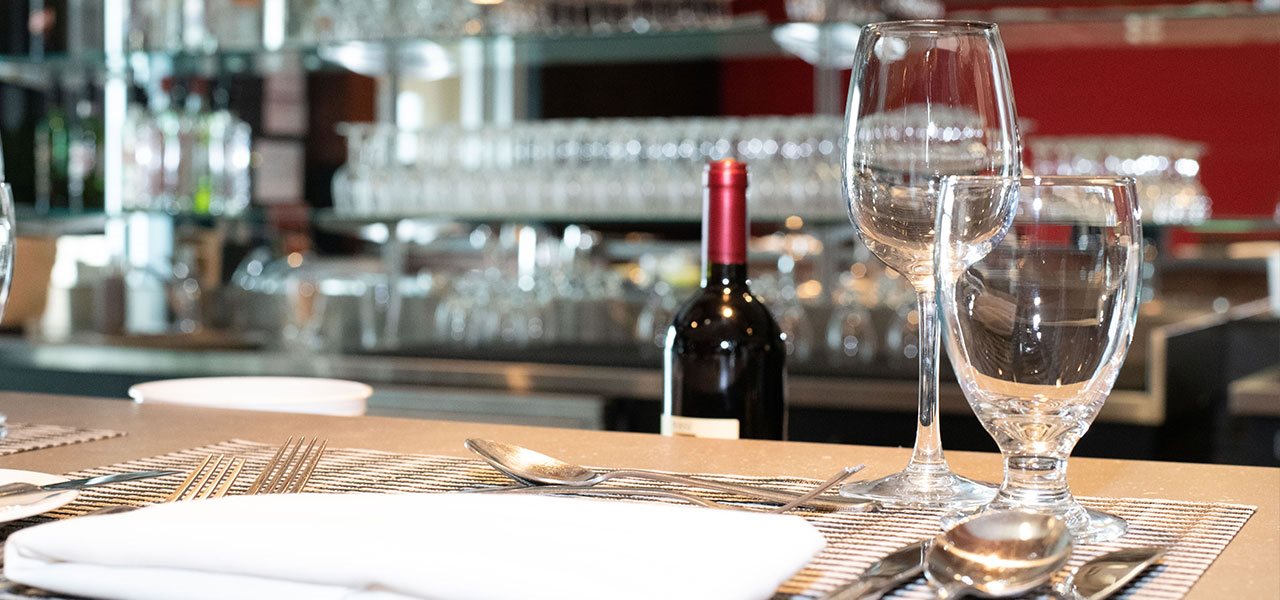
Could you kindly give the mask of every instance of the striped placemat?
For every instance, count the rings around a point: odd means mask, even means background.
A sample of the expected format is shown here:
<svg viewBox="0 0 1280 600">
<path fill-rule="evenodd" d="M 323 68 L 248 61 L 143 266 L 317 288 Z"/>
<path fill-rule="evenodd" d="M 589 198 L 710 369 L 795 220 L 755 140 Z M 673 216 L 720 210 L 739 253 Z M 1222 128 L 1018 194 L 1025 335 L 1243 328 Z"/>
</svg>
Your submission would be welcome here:
<svg viewBox="0 0 1280 600">
<path fill-rule="evenodd" d="M 17 423 L 7 424 L 7 433 L 0 442 L 0 456 L 35 450 L 50 448 L 123 436 L 124 432 L 100 429 L 90 429 L 56 425 Z"/>
<path fill-rule="evenodd" d="M 1081 498 L 1087 506 L 1119 515 L 1129 521 L 1129 533 L 1115 542 L 1077 547 L 1070 563 L 1073 568 L 1100 554 L 1126 547 L 1165 546 L 1170 549 L 1160 565 L 1152 569 L 1118 597 L 1136 599 L 1175 599 L 1183 597 L 1254 512 L 1255 507 L 1216 503 L 1198 503 L 1166 500 Z M 939 510 L 888 509 L 870 513 L 839 513 L 797 512 L 824 533 L 829 545 L 816 559 L 778 590 L 777 598 L 820 598 L 839 585 L 852 580 L 877 559 L 902 546 L 939 533 Z M 354 449 L 330 449 L 316 470 L 306 491 L 332 493 L 360 491 L 393 493 L 444 492 L 512 483 L 479 460 Z M 78 472 L 75 477 L 145 469 L 192 469 L 210 453 L 231 453 L 246 457 L 247 468 L 230 493 L 243 492 L 274 452 L 275 446 L 233 439 L 209 446 Z M 172 478 L 144 480 L 85 490 L 75 502 L 48 514 L 18 522 L 0 530 L 6 535 L 17 528 L 52 519 L 81 515 L 107 505 L 155 503 L 169 494 L 178 481 Z M 699 475 L 713 480 L 762 485 L 803 492 L 819 481 L 805 478 Z M 891 598 L 927 600 L 935 597 L 922 578 L 898 590 Z M 744 498 L 637 480 L 626 483 L 684 491 L 727 502 L 748 503 Z"/>
</svg>

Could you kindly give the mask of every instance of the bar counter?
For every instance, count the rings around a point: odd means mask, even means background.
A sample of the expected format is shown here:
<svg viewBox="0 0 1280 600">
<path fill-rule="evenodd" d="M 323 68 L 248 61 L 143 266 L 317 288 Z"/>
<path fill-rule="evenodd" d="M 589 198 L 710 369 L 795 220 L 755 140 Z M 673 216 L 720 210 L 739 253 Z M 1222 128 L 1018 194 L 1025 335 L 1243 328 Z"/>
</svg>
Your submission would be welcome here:
<svg viewBox="0 0 1280 600">
<path fill-rule="evenodd" d="M 895 472 L 905 464 L 910 449 L 789 442 L 731 441 L 667 438 L 653 435 L 371 417 L 347 418 L 150 405 L 96 398 L 0 393 L 0 409 L 10 421 L 113 429 L 128 433 L 123 437 L 1 456 L 0 467 L 58 473 L 106 465 L 237 438 L 276 444 L 291 435 L 317 435 L 328 438 L 330 446 L 469 457 L 461 442 L 468 437 L 482 437 L 524 445 L 580 464 L 753 475 L 791 475 L 823 479 L 842 466 L 864 463 L 868 466 L 859 476 L 871 478 Z M 1071 487 L 1079 495 L 1228 502 L 1258 506 L 1255 513 L 1186 597 L 1191 598 L 1279 598 L 1280 588 L 1280 469 L 1196 464 L 1079 458 L 1071 460 Z M 987 480 L 999 479 L 1000 456 L 988 453 L 954 452 L 948 455 L 953 468 L 963 474 Z"/>
</svg>

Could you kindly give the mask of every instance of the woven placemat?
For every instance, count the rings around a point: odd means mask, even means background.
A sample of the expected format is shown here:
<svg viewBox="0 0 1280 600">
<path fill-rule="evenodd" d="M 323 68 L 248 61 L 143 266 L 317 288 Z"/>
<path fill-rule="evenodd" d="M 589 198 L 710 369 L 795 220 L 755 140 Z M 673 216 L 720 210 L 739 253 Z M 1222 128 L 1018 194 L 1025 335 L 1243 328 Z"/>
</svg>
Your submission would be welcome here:
<svg viewBox="0 0 1280 600">
<path fill-rule="evenodd" d="M 0 442 L 0 456 L 35 450 L 50 448 L 123 436 L 125 432 L 101 429 L 89 429 L 65 426 L 21 423 L 8 423 L 6 436 Z"/>
<path fill-rule="evenodd" d="M 1216 503 L 1201 503 L 1165 500 L 1081 498 L 1087 506 L 1119 515 L 1129 521 L 1130 532 L 1116 542 L 1076 547 L 1070 563 L 1073 568 L 1098 555 L 1120 548 L 1163 545 L 1170 549 L 1163 560 L 1118 597 L 1136 599 L 1175 599 L 1183 597 L 1254 512 L 1255 507 Z M 778 590 L 777 598 L 820 598 L 839 585 L 852 580 L 877 559 L 902 546 L 938 534 L 940 512 L 930 510 L 889 509 L 870 513 L 835 513 L 797 512 L 824 533 L 829 545 L 809 565 Z M 306 491 L 330 493 L 359 492 L 443 492 L 512 483 L 479 460 L 354 449 L 330 449 L 316 470 Z M 246 471 L 232 488 L 232 494 L 244 491 L 272 455 L 276 447 L 248 441 L 236 440 L 80 472 L 71 475 L 86 476 L 145 469 L 192 469 L 210 453 L 231 453 L 246 457 Z M 169 494 L 178 481 L 171 478 L 136 481 L 82 491 L 77 501 L 48 514 L 10 524 L 1 530 L 5 535 L 17 528 L 57 518 L 75 517 L 105 506 L 155 503 Z M 804 491 L 819 482 L 804 478 L 700 475 L 709 479 L 736 483 L 759 484 L 795 491 Z M 898 590 L 891 598 L 931 599 L 935 597 L 922 578 Z M 733 496 L 660 484 L 662 488 L 686 491 L 725 502 L 749 503 Z M 657 485 L 638 480 L 627 485 Z"/>
</svg>

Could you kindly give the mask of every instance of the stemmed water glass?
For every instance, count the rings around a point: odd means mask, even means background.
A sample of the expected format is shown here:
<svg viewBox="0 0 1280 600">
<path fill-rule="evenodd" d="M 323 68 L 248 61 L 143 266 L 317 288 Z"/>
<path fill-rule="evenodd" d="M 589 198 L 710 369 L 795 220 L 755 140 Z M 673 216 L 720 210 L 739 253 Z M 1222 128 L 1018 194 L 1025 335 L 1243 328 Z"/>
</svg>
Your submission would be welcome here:
<svg viewBox="0 0 1280 600">
<path fill-rule="evenodd" d="M 939 275 L 939 303 L 946 317 L 948 354 L 965 395 L 980 421 L 1000 447 L 1004 460 L 1004 480 L 994 500 L 979 510 L 1018 509 L 1056 515 L 1064 520 L 1079 543 L 1099 542 L 1123 535 L 1126 525 L 1120 518 L 1084 508 L 1071 496 L 1066 479 L 1067 459 L 1073 447 L 1090 426 L 1112 388 L 1128 348 L 1137 314 L 1142 237 L 1133 179 L 1104 177 L 955 177 L 945 182 L 937 230 L 938 263 L 953 266 Z M 1007 197 L 1009 189 L 1017 199 L 1010 227 L 1003 236 L 987 236 L 985 244 L 973 244 L 970 236 L 972 198 Z M 974 510 L 951 513 L 945 520 L 962 518 Z"/>
<path fill-rule="evenodd" d="M 975 505 L 991 499 L 993 488 L 951 473 L 943 455 L 937 420 L 938 319 L 935 310 L 933 232 L 941 180 L 948 175 L 993 175 L 1017 177 L 1021 172 L 1021 150 L 1006 60 L 997 27 L 990 23 L 950 21 L 903 21 L 868 25 L 862 29 L 854 63 L 844 133 L 843 179 L 849 214 L 861 239 L 875 255 L 910 281 L 917 294 L 920 339 L 919 412 L 915 448 L 906 470 L 880 479 L 846 485 L 841 493 L 898 505 L 929 506 Z"/>
</svg>

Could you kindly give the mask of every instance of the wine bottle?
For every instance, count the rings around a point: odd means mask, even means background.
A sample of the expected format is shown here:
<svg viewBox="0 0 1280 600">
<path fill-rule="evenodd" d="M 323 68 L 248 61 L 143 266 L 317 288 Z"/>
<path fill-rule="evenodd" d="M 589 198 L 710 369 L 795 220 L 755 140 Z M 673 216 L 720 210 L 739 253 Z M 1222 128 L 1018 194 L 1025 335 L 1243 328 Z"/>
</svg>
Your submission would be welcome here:
<svg viewBox="0 0 1280 600">
<path fill-rule="evenodd" d="M 704 174 L 703 239 L 703 277 L 700 290 L 681 307 L 667 333 L 664 352 L 664 411 L 661 428 L 664 435 L 722 438 L 784 439 L 786 434 L 785 379 L 786 346 L 781 330 L 765 305 L 751 292 L 747 275 L 747 166 L 730 158 L 710 163 Z"/>
</svg>

